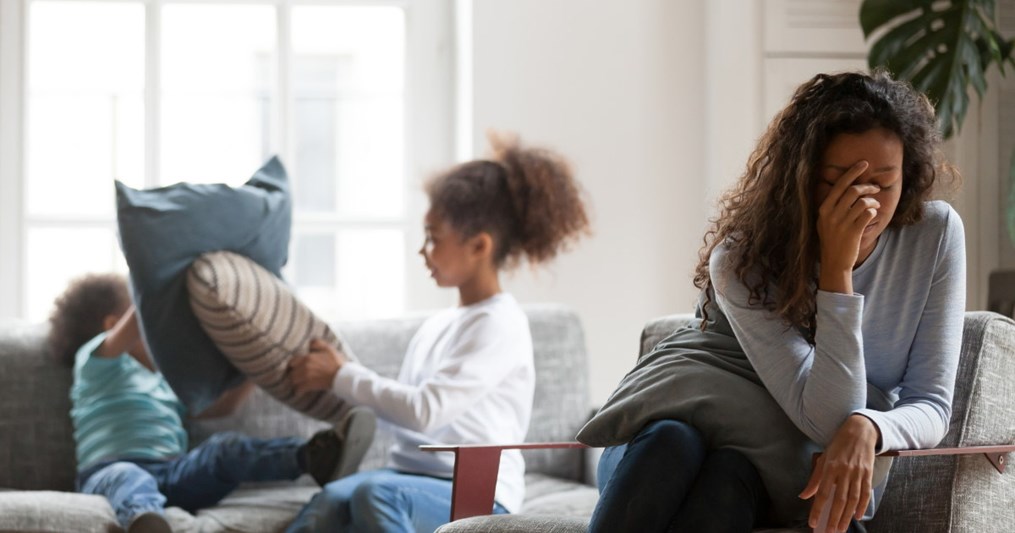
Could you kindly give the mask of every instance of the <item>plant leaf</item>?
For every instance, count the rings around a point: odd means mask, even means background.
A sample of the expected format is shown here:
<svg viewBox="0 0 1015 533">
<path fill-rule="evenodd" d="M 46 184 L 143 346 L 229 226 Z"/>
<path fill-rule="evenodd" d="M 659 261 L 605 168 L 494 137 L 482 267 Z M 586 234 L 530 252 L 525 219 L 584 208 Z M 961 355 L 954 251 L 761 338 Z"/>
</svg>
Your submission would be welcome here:
<svg viewBox="0 0 1015 533">
<path fill-rule="evenodd" d="M 862 29 L 866 40 L 877 29 L 902 16 L 923 8 L 928 3 L 920 0 L 866 0 L 862 3 L 859 15 Z"/>
<path fill-rule="evenodd" d="M 1009 188 L 1009 192 L 1007 200 L 1006 219 L 1009 237 L 1014 245 L 1015 243 L 1015 149 L 1012 153 L 1008 180 Z"/>
<path fill-rule="evenodd" d="M 969 105 L 968 87 L 972 85 L 981 98 L 987 87 L 985 72 L 993 62 L 1011 61 L 1012 43 L 999 35 L 994 20 L 994 0 L 864 0 L 860 11 L 861 24 L 867 37 L 883 28 L 888 28 L 872 45 L 868 57 L 871 68 L 885 67 L 899 78 L 908 80 L 919 90 L 925 92 L 934 104 L 942 134 L 947 138 L 960 129 Z"/>
</svg>

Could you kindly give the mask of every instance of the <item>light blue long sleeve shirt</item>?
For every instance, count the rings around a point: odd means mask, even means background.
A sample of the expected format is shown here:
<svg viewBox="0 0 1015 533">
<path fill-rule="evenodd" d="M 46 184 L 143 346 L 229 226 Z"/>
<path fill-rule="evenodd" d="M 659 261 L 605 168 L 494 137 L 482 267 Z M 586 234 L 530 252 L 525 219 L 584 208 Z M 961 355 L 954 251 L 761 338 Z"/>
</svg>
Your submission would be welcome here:
<svg viewBox="0 0 1015 533">
<path fill-rule="evenodd" d="M 717 302 L 760 379 L 795 425 L 809 438 L 822 445 L 828 444 L 849 414 L 859 413 L 871 419 L 881 432 L 879 451 L 937 446 L 947 432 L 960 347 L 965 306 L 965 247 L 962 223 L 956 212 L 945 202 L 927 202 L 921 222 L 884 231 L 871 255 L 852 273 L 854 295 L 817 291 L 815 345 L 808 343 L 801 334 L 748 298 L 748 289 L 731 273 L 723 246 L 714 249 L 710 268 Z M 885 411 L 869 408 L 868 383 L 886 394 L 892 407 Z"/>
</svg>

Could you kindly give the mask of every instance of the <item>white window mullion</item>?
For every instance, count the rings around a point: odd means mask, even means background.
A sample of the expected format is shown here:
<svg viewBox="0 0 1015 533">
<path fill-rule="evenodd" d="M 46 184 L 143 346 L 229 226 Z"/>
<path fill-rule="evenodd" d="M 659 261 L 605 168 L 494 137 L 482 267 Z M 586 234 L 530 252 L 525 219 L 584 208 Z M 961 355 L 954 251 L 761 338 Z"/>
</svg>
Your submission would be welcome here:
<svg viewBox="0 0 1015 533">
<path fill-rule="evenodd" d="M 286 163 L 290 164 L 294 160 L 293 143 L 294 124 L 291 116 L 293 108 L 292 102 L 291 81 L 292 69 L 291 8 L 290 2 L 283 1 L 278 4 L 277 11 L 277 43 L 276 72 L 275 127 L 271 128 L 272 136 L 271 145 L 279 154 Z"/>
<path fill-rule="evenodd" d="M 145 41 L 145 87 L 144 96 L 145 118 L 145 187 L 155 187 L 161 185 L 160 168 L 161 84 L 160 74 L 161 70 L 160 56 L 161 48 L 161 2 L 157 0 L 148 0 L 145 4 L 145 18 L 146 22 Z"/>
<path fill-rule="evenodd" d="M 23 29 L 27 27 L 27 9 L 24 0 L 0 2 L 0 115 L 3 119 L 0 123 L 0 317 L 17 317 L 23 315 L 23 279 L 25 256 L 23 243 L 24 235 L 24 223 L 22 215 L 24 207 L 23 167 L 25 122 L 23 116 L 26 76 L 24 65 L 25 37 Z"/>
</svg>

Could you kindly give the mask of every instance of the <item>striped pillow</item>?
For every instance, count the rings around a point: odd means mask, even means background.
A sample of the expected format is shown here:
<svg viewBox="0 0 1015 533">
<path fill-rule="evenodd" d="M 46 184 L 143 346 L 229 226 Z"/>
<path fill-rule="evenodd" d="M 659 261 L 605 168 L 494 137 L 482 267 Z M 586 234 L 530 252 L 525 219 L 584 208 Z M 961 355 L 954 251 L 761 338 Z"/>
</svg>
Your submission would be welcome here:
<svg viewBox="0 0 1015 533">
<path fill-rule="evenodd" d="M 335 332 L 294 296 L 282 281 L 248 258 L 231 252 L 217 251 L 201 255 L 187 271 L 187 285 L 191 306 L 202 328 L 230 362 L 255 383 L 278 400 L 301 412 L 318 419 L 335 423 L 344 417 L 350 406 L 328 390 L 298 395 L 287 379 L 288 363 L 292 356 L 307 353 L 311 339 L 319 338 L 339 348 L 352 360 L 356 358 Z"/>
</svg>

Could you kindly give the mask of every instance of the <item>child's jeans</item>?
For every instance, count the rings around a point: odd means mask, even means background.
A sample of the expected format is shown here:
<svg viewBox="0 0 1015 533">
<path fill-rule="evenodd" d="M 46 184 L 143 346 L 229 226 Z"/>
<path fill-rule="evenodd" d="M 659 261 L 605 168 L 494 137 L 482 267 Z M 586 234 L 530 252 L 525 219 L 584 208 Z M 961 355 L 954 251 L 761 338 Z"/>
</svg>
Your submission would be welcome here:
<svg viewBox="0 0 1015 533">
<path fill-rule="evenodd" d="M 421 475 L 403 473 L 388 468 L 362 472 L 331 482 L 306 505 L 286 531 L 290 533 L 317 531 L 328 531 L 356 533 L 392 533 L 423 532 L 430 533 L 450 520 L 451 489 L 452 485 L 450 480 Z M 508 511 L 495 502 L 491 514 L 504 514 Z"/>
<path fill-rule="evenodd" d="M 183 456 L 164 460 L 123 458 L 101 462 L 78 473 L 79 492 L 106 496 L 122 527 L 126 527 L 134 516 L 147 511 L 161 512 L 166 505 L 180 507 L 190 512 L 214 505 L 242 482 L 293 480 L 302 474 L 297 458 L 297 451 L 304 441 L 296 438 L 256 439 L 233 433 L 218 433 Z"/>
</svg>

